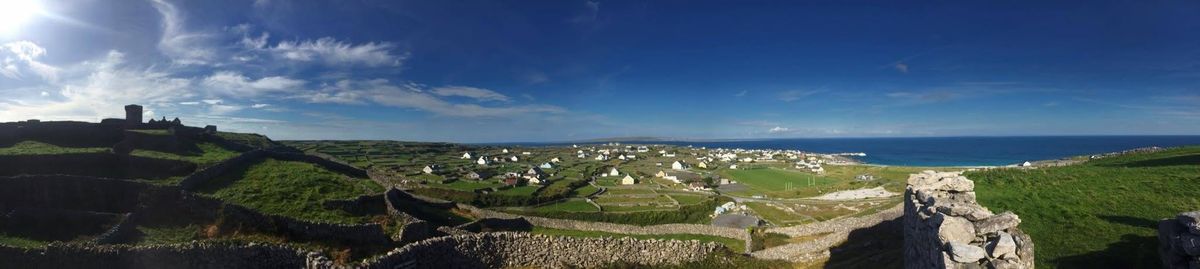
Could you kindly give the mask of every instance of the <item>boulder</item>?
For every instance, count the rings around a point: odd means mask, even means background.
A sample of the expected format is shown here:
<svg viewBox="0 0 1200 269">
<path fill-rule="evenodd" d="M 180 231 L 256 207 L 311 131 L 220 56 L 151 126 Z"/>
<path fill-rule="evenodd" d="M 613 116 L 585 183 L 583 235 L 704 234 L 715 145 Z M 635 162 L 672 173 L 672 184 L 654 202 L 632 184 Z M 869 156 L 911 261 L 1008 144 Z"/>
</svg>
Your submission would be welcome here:
<svg viewBox="0 0 1200 269">
<path fill-rule="evenodd" d="M 973 203 L 965 203 L 957 202 L 955 203 L 941 203 L 936 206 L 938 212 L 953 216 L 963 217 L 972 221 L 976 221 L 992 217 L 994 214 L 988 209 Z"/>
<path fill-rule="evenodd" d="M 1176 218 L 1180 224 L 1186 227 L 1187 231 L 1193 234 L 1200 235 L 1200 211 L 1195 211 L 1191 212 L 1186 212 L 1179 214 Z"/>
<path fill-rule="evenodd" d="M 969 243 L 974 240 L 976 233 L 975 229 L 971 222 L 965 218 L 950 216 L 943 214 L 938 214 L 934 216 L 935 222 L 940 220 L 938 227 L 938 237 L 941 242 L 946 242 Z"/>
<path fill-rule="evenodd" d="M 947 244 L 947 250 L 949 253 L 952 260 L 963 263 L 974 263 L 986 257 L 986 253 L 984 249 L 977 246 L 964 243 L 952 242 Z"/>
<path fill-rule="evenodd" d="M 1009 229 L 1010 228 L 1015 227 L 1021 222 L 1018 216 L 1011 212 L 1005 212 L 1000 214 L 984 219 L 978 221 L 974 223 L 975 232 L 980 235 L 984 235 Z"/>
<path fill-rule="evenodd" d="M 998 259 L 1016 255 L 1016 244 L 1011 235 L 1004 232 L 998 232 L 999 236 L 995 239 L 989 242 L 988 249 L 990 257 Z"/>
<path fill-rule="evenodd" d="M 1013 259 L 994 259 L 989 261 L 988 266 L 989 269 L 1014 269 L 1021 268 L 1018 262 Z"/>
<path fill-rule="evenodd" d="M 1178 248 L 1179 251 L 1185 253 L 1189 256 L 1200 256 L 1200 235 L 1198 235 L 1187 233 L 1180 233 L 1175 239 L 1175 244 Z"/>
</svg>

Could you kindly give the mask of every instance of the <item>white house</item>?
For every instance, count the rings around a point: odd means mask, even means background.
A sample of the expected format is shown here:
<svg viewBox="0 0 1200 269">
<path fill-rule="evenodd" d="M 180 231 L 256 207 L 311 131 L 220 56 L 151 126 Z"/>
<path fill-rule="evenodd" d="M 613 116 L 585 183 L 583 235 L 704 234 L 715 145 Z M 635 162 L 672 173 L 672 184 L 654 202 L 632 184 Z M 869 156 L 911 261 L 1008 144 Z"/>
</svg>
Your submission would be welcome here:
<svg viewBox="0 0 1200 269">
<path fill-rule="evenodd" d="M 476 163 L 480 165 L 486 165 L 490 164 L 490 162 L 486 156 L 480 156 L 476 162 Z"/>
<path fill-rule="evenodd" d="M 426 166 L 421 170 L 426 174 L 432 174 L 436 172 L 440 169 L 440 166 L 435 164 L 436 165 L 430 165 Z"/>
<path fill-rule="evenodd" d="M 738 166 L 735 164 L 731 164 L 729 167 L 729 169 L 738 169 Z"/>
<path fill-rule="evenodd" d="M 502 149 L 502 153 L 509 153 L 509 149 L 505 148 L 506 149 Z"/>
<path fill-rule="evenodd" d="M 636 151 L 640 153 L 643 152 L 648 152 L 649 150 L 649 148 L 645 146 L 639 146 Z"/>
<path fill-rule="evenodd" d="M 531 155 L 531 152 L 523 152 L 520 154 L 525 155 Z"/>
<path fill-rule="evenodd" d="M 516 162 L 520 160 L 518 156 L 512 156 L 508 159 L 512 162 Z"/>
<path fill-rule="evenodd" d="M 551 163 L 557 163 L 561 162 L 560 158 L 556 157 L 550 160 Z"/>
<path fill-rule="evenodd" d="M 661 156 L 665 157 L 674 157 L 677 155 L 673 152 L 669 153 L 666 153 Z"/>
<path fill-rule="evenodd" d="M 523 176 L 523 178 L 527 179 L 529 183 L 534 184 L 539 184 L 543 183 L 543 173 L 540 169 L 535 167 L 536 168 L 529 168 Z"/>
<path fill-rule="evenodd" d="M 699 162 L 697 165 L 697 167 L 707 169 L 708 167 L 707 163 L 705 162 Z"/>
<path fill-rule="evenodd" d="M 608 155 L 606 155 L 600 154 L 595 157 L 595 160 L 601 161 L 605 161 L 610 159 L 609 158 Z"/>
<path fill-rule="evenodd" d="M 466 152 L 462 155 L 461 159 L 473 159 L 473 157 L 471 153 L 470 152 Z"/>
<path fill-rule="evenodd" d="M 1026 161 L 1022 163 L 1018 166 L 1024 167 L 1028 167 L 1032 166 L 1032 163 L 1028 161 Z"/>
<path fill-rule="evenodd" d="M 685 163 L 681 161 L 676 161 L 672 163 L 672 169 L 677 170 L 683 170 L 688 168 L 688 165 Z"/>
<path fill-rule="evenodd" d="M 554 164 L 550 162 L 547 162 L 540 165 L 539 168 L 545 169 L 549 169 L 554 168 Z"/>
<path fill-rule="evenodd" d="M 614 167 L 610 169 L 609 176 L 619 176 L 620 174 L 621 173 L 617 170 L 618 169 Z"/>
<path fill-rule="evenodd" d="M 623 179 L 622 177 L 621 184 L 624 185 L 630 185 L 635 184 L 637 183 L 635 179 L 629 175 L 626 175 Z"/>
</svg>

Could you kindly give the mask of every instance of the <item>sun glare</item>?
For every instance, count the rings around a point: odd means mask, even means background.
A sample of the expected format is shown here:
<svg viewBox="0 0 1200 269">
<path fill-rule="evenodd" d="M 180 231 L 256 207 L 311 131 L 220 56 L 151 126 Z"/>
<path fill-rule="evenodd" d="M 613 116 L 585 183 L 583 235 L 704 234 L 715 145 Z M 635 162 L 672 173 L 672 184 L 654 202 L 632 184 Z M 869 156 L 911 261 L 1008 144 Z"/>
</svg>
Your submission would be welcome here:
<svg viewBox="0 0 1200 269">
<path fill-rule="evenodd" d="M 16 32 L 30 19 L 41 12 L 41 7 L 36 0 L 0 0 L 0 33 L 12 33 Z"/>
</svg>

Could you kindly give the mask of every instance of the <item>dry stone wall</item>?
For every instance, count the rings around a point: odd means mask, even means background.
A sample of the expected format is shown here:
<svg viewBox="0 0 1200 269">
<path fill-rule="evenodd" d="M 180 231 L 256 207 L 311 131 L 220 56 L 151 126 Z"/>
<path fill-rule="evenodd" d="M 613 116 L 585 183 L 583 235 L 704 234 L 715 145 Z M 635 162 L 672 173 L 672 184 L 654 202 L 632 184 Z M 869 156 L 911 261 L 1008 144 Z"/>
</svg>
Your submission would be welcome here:
<svg viewBox="0 0 1200 269">
<path fill-rule="evenodd" d="M 956 172 L 942 172 L 926 171 L 910 176 L 905 194 L 904 208 L 905 268 L 1034 268 L 1034 246 L 1030 237 L 1017 228 L 1021 218 L 1010 212 L 995 214 L 976 203 L 974 189 L 974 182 Z"/>
<path fill-rule="evenodd" d="M 1195 269 L 1200 268 L 1200 211 L 1180 213 L 1175 219 L 1165 219 L 1159 222 L 1158 231 L 1160 257 L 1164 268 L 1175 269 Z"/>
<path fill-rule="evenodd" d="M 481 218 L 513 219 L 518 218 L 523 218 L 535 226 L 561 229 L 606 232 L 610 233 L 629 234 L 652 235 L 677 234 L 693 234 L 717 236 L 742 240 L 750 243 L 750 233 L 742 229 L 696 224 L 667 224 L 644 226 L 599 222 L 593 222 L 517 215 L 476 208 L 476 207 L 460 204 L 459 208 L 468 211 Z"/>
<path fill-rule="evenodd" d="M 310 252 L 279 245 L 259 244 L 247 244 L 243 245 L 201 242 L 183 244 L 132 247 L 124 245 L 85 245 L 53 243 L 44 248 L 29 249 L 0 246 L 0 268 L 136 268 L 179 268 L 183 269 L 232 268 L 304 268 Z"/>
<path fill-rule="evenodd" d="M 447 236 L 426 240 L 404 246 L 380 257 L 363 262 L 360 268 L 501 268 L 524 267 L 549 268 L 591 268 L 619 262 L 643 265 L 671 265 L 700 260 L 724 248 L 716 243 L 695 241 L 663 240 L 640 240 L 628 238 L 582 238 L 549 236 L 515 232 L 500 232 Z M 308 268 L 335 268 L 330 263 L 312 262 Z"/>
</svg>

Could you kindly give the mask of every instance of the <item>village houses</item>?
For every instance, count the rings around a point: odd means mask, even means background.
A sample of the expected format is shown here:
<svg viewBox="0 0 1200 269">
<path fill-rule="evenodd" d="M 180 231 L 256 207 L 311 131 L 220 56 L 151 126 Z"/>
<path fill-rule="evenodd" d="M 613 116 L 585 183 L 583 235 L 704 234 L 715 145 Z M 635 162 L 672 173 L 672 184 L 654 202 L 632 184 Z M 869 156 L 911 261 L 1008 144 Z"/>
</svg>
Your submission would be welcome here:
<svg viewBox="0 0 1200 269">
<path fill-rule="evenodd" d="M 624 185 L 632 185 L 637 183 L 635 179 L 631 176 L 630 175 L 626 175 L 623 179 L 622 177 L 621 184 Z"/>
</svg>

